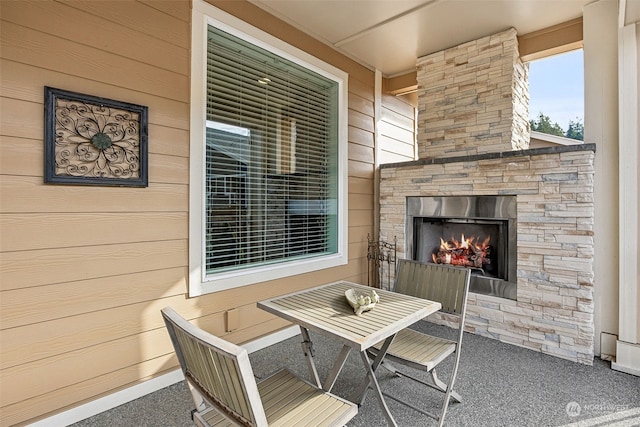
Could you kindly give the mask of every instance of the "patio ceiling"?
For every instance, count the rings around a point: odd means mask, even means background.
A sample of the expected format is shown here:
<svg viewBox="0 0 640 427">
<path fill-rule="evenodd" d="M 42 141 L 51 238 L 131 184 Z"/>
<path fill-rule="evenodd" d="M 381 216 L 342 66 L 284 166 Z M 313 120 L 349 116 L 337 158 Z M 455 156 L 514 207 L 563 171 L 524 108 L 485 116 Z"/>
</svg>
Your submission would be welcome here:
<svg viewBox="0 0 640 427">
<path fill-rule="evenodd" d="M 581 17 L 583 6 L 594 0 L 249 0 L 253 3 L 301 30 L 330 45 L 368 67 L 380 70 L 387 78 L 413 70 L 418 57 L 514 27 L 519 35 L 526 34 Z"/>
</svg>

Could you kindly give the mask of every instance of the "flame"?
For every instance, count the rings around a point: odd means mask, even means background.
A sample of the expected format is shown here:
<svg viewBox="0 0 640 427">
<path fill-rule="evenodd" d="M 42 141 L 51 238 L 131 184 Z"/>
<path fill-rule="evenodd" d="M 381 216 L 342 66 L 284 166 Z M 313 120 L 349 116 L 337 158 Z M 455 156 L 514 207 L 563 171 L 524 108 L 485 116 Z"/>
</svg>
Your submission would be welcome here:
<svg viewBox="0 0 640 427">
<path fill-rule="evenodd" d="M 455 243 L 455 239 L 452 243 L 452 245 L 448 244 L 450 243 L 445 241 L 441 238 L 440 239 L 440 248 L 446 250 L 451 250 L 456 248 Z"/>
<path fill-rule="evenodd" d="M 445 264 L 457 264 L 464 265 L 468 262 L 465 257 L 454 253 L 455 250 L 462 250 L 466 253 L 481 252 L 485 251 L 489 246 L 490 240 L 490 236 L 487 236 L 481 243 L 478 237 L 474 236 L 470 237 L 465 237 L 465 235 L 461 233 L 461 239 L 458 240 L 452 236 L 450 241 L 446 241 L 442 238 L 440 238 L 440 250 L 445 252 L 444 257 L 444 261 L 441 258 L 440 262 L 444 262 Z M 432 256 L 433 261 L 437 263 L 438 259 L 435 253 Z"/>
<path fill-rule="evenodd" d="M 462 234 L 460 247 L 465 249 L 469 248 L 474 238 L 469 239 L 465 239 L 465 238 L 464 234 Z"/>
<path fill-rule="evenodd" d="M 487 236 L 481 244 L 478 239 L 474 236 L 467 238 L 462 233 L 460 241 L 459 241 L 452 237 L 450 242 L 445 241 L 440 237 L 440 249 L 446 250 L 461 249 L 467 249 L 472 247 L 472 244 L 475 249 L 481 250 L 485 249 L 489 246 L 490 240 L 490 236 Z"/>
</svg>

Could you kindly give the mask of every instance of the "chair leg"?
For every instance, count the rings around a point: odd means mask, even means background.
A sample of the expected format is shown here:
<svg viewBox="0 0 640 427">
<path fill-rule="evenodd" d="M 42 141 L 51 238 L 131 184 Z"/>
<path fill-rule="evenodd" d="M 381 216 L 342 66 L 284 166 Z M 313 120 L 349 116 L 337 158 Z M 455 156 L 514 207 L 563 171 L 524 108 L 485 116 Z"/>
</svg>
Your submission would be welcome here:
<svg viewBox="0 0 640 427">
<path fill-rule="evenodd" d="M 433 381 L 434 383 L 441 391 L 446 393 L 449 392 L 451 398 L 453 398 L 456 402 L 461 403 L 462 399 L 460 395 L 456 392 L 452 390 L 448 391 L 448 387 L 446 383 L 445 383 L 437 377 L 437 374 L 435 369 L 433 369 L 430 373 Z"/>
<path fill-rule="evenodd" d="M 438 422 L 439 427 L 443 426 L 446 413 L 451 399 L 461 404 L 462 399 L 460 395 L 452 389 L 452 386 L 447 384 L 438 378 L 435 368 L 429 371 L 431 378 L 431 382 L 427 382 L 398 369 L 392 364 L 384 360 L 379 364 L 398 377 L 404 377 L 412 380 L 439 391 L 445 393 L 440 414 L 439 416 L 421 409 L 413 405 L 403 401 L 393 396 L 383 393 L 384 395 L 405 405 L 423 414 L 433 418 Z M 454 368 L 450 384 L 454 383 L 457 372 L 457 364 L 460 360 L 456 359 L 456 365 Z"/>
<path fill-rule="evenodd" d="M 437 374 L 434 368 L 430 373 L 431 377 L 432 383 L 426 382 L 421 379 L 408 374 L 406 372 L 398 370 L 395 366 L 388 362 L 384 361 L 380 365 L 398 377 L 405 377 L 442 392 L 447 394 L 447 384 L 438 378 Z M 460 394 L 455 391 L 451 390 L 449 393 L 451 398 L 457 403 L 461 403 L 462 401 Z"/>
<path fill-rule="evenodd" d="M 386 363 L 386 367 L 397 376 L 407 378 L 442 392 L 445 394 L 439 416 L 433 413 L 418 407 L 391 394 L 383 393 L 387 397 L 415 410 L 436 420 L 439 426 L 442 427 L 443 425 L 446 413 L 451 400 L 452 399 L 458 402 L 462 402 L 459 394 L 452 390 L 452 388 L 440 380 L 437 376 L 434 369 L 430 372 L 432 379 L 437 385 L 426 382 L 416 377 L 407 374 Z"/>
<path fill-rule="evenodd" d="M 192 385 L 190 381 L 186 380 L 187 384 L 192 395 L 192 397 L 196 407 L 195 411 L 200 412 L 204 411 L 207 407 L 205 399 L 203 397 L 199 391 Z"/>
<path fill-rule="evenodd" d="M 438 419 L 438 423 L 439 427 L 441 427 L 444 425 L 444 421 L 446 413 L 449 403 L 452 392 L 451 387 L 447 387 L 447 389 L 443 403 L 443 407 L 442 407 L 440 415 Z"/>
<path fill-rule="evenodd" d="M 457 351 L 455 360 L 449 383 L 446 389 L 446 392 L 440 416 L 438 420 L 439 422 L 439 427 L 443 426 L 446 413 L 453 390 L 452 390 L 456 380 L 460 359 L 460 353 L 461 352 Z M 460 332 L 460 336 L 458 342 L 459 346 L 462 339 L 463 330 L 461 326 Z M 464 315 L 461 321 L 463 325 L 464 322 Z"/>
<path fill-rule="evenodd" d="M 394 365 L 388 362 L 383 360 L 380 365 L 390 372 L 396 375 L 397 376 L 401 376 L 401 375 L 400 371 L 397 370 Z"/>
</svg>

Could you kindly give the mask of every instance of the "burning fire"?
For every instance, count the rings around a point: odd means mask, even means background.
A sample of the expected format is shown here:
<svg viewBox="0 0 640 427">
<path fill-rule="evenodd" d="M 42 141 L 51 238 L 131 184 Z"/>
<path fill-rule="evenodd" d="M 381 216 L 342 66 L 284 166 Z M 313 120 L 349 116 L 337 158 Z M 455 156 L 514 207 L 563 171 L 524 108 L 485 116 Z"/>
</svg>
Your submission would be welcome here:
<svg viewBox="0 0 640 427">
<path fill-rule="evenodd" d="M 437 252 L 432 255 L 434 263 L 456 265 L 468 267 L 483 268 L 483 266 L 491 263 L 490 257 L 491 247 L 489 244 L 491 237 L 487 237 L 481 242 L 476 236 L 467 238 L 462 234 L 461 239 L 457 240 L 452 237 L 450 242 L 440 238 L 440 247 Z"/>
</svg>

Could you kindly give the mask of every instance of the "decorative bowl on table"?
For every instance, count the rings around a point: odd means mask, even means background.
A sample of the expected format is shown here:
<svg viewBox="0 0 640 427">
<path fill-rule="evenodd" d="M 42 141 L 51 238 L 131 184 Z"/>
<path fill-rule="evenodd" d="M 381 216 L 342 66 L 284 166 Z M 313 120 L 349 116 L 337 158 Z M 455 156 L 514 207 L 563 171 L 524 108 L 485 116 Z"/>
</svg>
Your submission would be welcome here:
<svg viewBox="0 0 640 427">
<path fill-rule="evenodd" d="M 379 297 L 377 293 L 373 289 L 368 292 L 357 290 L 352 288 L 345 291 L 345 296 L 349 305 L 353 308 L 356 315 L 361 315 L 363 312 L 371 310 L 375 307 L 376 303 L 379 302 Z"/>
</svg>

